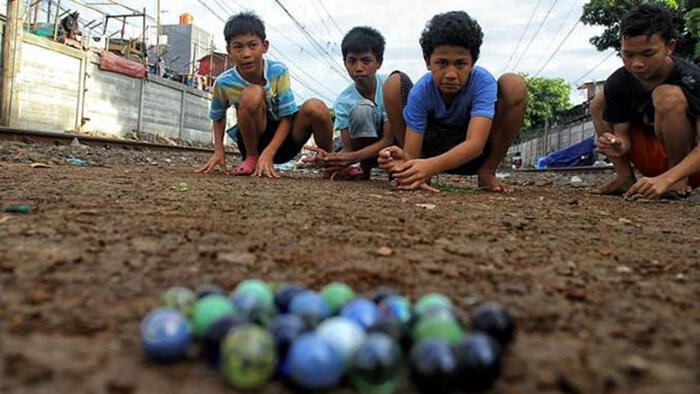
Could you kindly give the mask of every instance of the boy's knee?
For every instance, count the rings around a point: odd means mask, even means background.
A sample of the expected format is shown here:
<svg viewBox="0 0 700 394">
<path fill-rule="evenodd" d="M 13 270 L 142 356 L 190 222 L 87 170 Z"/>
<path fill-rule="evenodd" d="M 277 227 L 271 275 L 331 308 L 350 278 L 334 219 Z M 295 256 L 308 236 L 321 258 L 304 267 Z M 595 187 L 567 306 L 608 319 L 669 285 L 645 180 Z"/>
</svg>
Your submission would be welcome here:
<svg viewBox="0 0 700 394">
<path fill-rule="evenodd" d="M 371 117 L 376 111 L 376 107 L 375 103 L 368 99 L 360 99 L 353 108 L 350 113 L 350 119 L 363 119 L 367 117 Z"/>
<path fill-rule="evenodd" d="M 688 108 L 688 101 L 680 87 L 671 85 L 660 85 L 653 91 L 652 96 L 655 112 L 661 115 L 668 115 L 685 114 Z"/>
<path fill-rule="evenodd" d="M 300 110 L 307 113 L 313 117 L 319 118 L 320 117 L 331 117 L 327 107 L 324 102 L 316 98 L 312 98 L 304 102 Z"/>
<path fill-rule="evenodd" d="M 527 102 L 528 89 L 526 81 L 519 75 L 512 73 L 508 73 L 501 76 L 498 81 L 499 92 L 501 92 L 501 99 L 505 101 L 509 106 L 524 106 Z"/>
<path fill-rule="evenodd" d="M 400 92 L 401 77 L 400 73 L 393 73 L 386 79 L 383 85 L 383 92 L 398 93 Z"/>
<path fill-rule="evenodd" d="M 251 85 L 244 88 L 241 94 L 240 99 L 239 111 L 244 110 L 256 110 L 265 106 L 265 92 L 262 86 L 256 85 Z"/>
</svg>

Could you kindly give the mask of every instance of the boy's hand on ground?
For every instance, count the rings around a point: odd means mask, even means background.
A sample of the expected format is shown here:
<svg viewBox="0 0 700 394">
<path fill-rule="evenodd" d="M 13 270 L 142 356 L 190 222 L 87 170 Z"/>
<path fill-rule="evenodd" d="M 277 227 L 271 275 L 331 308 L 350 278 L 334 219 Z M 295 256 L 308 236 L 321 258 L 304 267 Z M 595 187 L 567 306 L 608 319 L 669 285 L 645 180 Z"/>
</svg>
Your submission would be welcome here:
<svg viewBox="0 0 700 394">
<path fill-rule="evenodd" d="M 596 149 L 600 152 L 609 157 L 615 158 L 623 156 L 626 152 L 624 151 L 623 142 L 620 138 L 610 133 L 606 133 L 598 138 L 596 145 Z"/>
<path fill-rule="evenodd" d="M 274 163 L 273 156 L 266 151 L 263 151 L 259 158 L 257 163 L 255 173 L 254 171 L 253 176 L 261 177 L 276 178 L 280 178 L 279 174 L 275 171 L 274 167 Z"/>
<path fill-rule="evenodd" d="M 657 177 L 647 178 L 643 178 L 634 184 L 627 192 L 625 196 L 627 198 L 632 198 L 635 196 L 641 196 L 650 199 L 657 199 L 671 188 L 672 184 L 667 178 L 662 175 Z"/>
<path fill-rule="evenodd" d="M 427 184 L 431 177 L 435 174 L 435 170 L 430 161 L 423 159 L 416 159 L 414 160 L 410 160 L 398 165 L 393 168 L 393 176 L 397 181 L 399 190 L 416 190 L 423 185 Z"/>
<path fill-rule="evenodd" d="M 217 165 L 221 167 L 223 174 L 227 174 L 227 170 L 225 162 L 225 153 L 223 152 L 216 151 L 205 164 L 196 171 L 198 173 L 207 174 L 213 170 Z"/>
</svg>

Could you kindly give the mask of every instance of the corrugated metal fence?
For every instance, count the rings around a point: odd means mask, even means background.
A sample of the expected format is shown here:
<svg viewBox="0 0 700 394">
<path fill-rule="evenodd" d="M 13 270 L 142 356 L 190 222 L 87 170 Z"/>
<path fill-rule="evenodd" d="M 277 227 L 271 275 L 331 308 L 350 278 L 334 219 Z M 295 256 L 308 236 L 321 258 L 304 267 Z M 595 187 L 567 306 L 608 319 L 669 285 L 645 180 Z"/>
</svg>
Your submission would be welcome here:
<svg viewBox="0 0 700 394">
<path fill-rule="evenodd" d="M 513 146 L 509 149 L 508 156 L 511 157 L 517 152 L 521 153 L 523 163 L 522 167 L 534 167 L 538 159 L 558 150 L 566 148 L 582 141 L 596 134 L 592 120 L 590 116 L 587 116 L 563 125 L 558 125 L 548 129 L 542 129 L 538 134 L 541 136 Z"/>
</svg>

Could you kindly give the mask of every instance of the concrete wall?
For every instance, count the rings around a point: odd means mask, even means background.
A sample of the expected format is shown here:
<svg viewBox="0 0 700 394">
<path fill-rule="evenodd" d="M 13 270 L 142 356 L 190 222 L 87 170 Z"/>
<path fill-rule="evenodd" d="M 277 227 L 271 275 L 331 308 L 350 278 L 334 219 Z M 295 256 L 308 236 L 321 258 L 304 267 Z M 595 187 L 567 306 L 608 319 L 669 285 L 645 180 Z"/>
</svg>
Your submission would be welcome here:
<svg viewBox="0 0 700 394">
<path fill-rule="evenodd" d="M 31 34 L 25 34 L 22 47 L 17 93 L 13 99 L 14 115 L 12 121 L 14 127 L 64 132 L 75 131 L 83 122 L 82 131 L 95 131 L 105 134 L 119 136 L 135 131 L 199 142 L 213 142 L 212 125 L 208 115 L 211 98 L 209 94 L 172 81 L 153 76 L 143 80 L 99 69 L 100 57 L 97 53 L 80 51 Z M 230 124 L 235 124 L 235 116 Z"/>
<path fill-rule="evenodd" d="M 521 152 L 521 156 L 523 161 L 523 167 L 534 167 L 538 159 L 556 151 L 563 149 L 578 143 L 596 134 L 591 118 L 584 118 L 584 119 L 564 125 L 554 127 L 550 130 L 539 137 L 511 147 L 507 155 L 511 156 L 516 152 Z"/>
<path fill-rule="evenodd" d="M 15 107 L 17 119 L 16 125 L 21 128 L 50 129 L 62 131 L 73 130 L 76 125 L 76 118 L 80 102 L 79 91 L 81 82 L 80 73 L 82 62 L 81 53 L 57 52 L 52 50 L 35 41 L 24 41 L 22 48 L 22 56 L 17 77 L 17 94 Z"/>
<path fill-rule="evenodd" d="M 83 110 L 83 117 L 87 120 L 82 130 L 93 131 L 117 136 L 121 136 L 138 129 L 140 101 L 141 80 L 121 74 L 103 71 L 99 70 L 99 55 L 92 53 L 87 68 L 85 103 Z"/>
</svg>

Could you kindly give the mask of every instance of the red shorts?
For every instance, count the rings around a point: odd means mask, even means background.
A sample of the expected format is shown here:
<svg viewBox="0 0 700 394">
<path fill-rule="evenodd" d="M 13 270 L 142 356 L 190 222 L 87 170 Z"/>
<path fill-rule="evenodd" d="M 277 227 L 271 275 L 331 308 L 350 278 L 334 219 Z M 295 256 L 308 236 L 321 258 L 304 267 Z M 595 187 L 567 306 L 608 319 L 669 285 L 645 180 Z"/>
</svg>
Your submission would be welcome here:
<svg viewBox="0 0 700 394">
<path fill-rule="evenodd" d="M 653 129 L 647 127 L 636 125 L 630 126 L 631 142 L 631 149 L 629 153 L 629 158 L 631 162 L 644 177 L 653 177 L 658 176 L 669 170 L 668 159 L 667 153 L 665 147 L 653 133 Z M 690 176 L 689 181 L 691 188 L 700 187 L 700 172 L 696 172 Z"/>
</svg>

